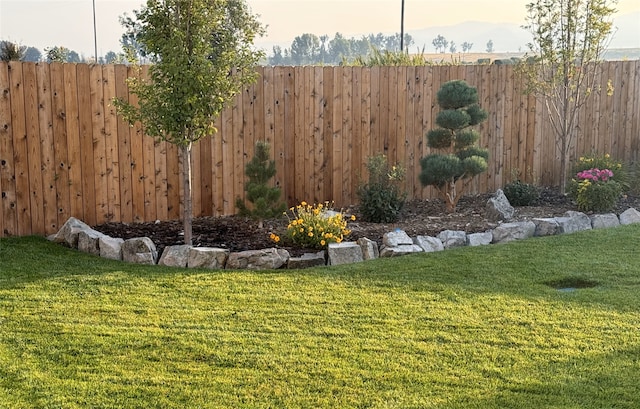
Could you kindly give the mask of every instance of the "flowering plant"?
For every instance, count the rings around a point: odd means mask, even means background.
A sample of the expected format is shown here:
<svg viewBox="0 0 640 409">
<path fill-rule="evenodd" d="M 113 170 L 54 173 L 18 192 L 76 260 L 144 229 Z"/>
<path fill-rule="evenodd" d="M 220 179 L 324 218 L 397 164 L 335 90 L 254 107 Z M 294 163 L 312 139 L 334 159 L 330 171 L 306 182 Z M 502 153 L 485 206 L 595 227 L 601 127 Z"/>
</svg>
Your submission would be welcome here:
<svg viewBox="0 0 640 409">
<path fill-rule="evenodd" d="M 571 182 L 570 193 L 575 199 L 580 210 L 591 211 L 605 211 L 610 210 L 614 207 L 621 195 L 623 190 L 621 184 L 614 180 L 614 172 L 609 169 L 604 169 L 593 168 L 579 171 Z"/>
<path fill-rule="evenodd" d="M 289 221 L 286 233 L 287 237 L 295 244 L 309 248 L 326 248 L 329 243 L 341 243 L 351 232 L 347 227 L 347 221 L 341 212 L 333 211 L 329 202 L 311 205 L 303 201 L 301 204 L 290 208 L 288 212 L 283 213 L 288 217 Z M 280 237 L 272 233 L 270 237 L 276 243 L 280 241 Z M 355 216 L 350 216 L 348 220 L 355 220 Z"/>
<path fill-rule="evenodd" d="M 594 182 L 601 181 L 606 181 L 613 177 L 614 175 L 612 171 L 608 169 L 601 170 L 597 168 L 591 168 L 593 169 L 584 170 L 576 174 L 576 178 L 584 180 L 590 180 Z"/>
</svg>

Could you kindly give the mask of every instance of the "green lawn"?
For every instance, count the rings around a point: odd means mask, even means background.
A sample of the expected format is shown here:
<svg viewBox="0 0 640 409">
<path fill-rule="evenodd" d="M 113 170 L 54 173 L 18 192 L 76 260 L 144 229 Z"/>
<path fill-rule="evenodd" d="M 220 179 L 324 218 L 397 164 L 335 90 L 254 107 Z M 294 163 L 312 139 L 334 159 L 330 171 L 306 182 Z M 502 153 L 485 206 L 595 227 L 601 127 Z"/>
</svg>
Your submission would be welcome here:
<svg viewBox="0 0 640 409">
<path fill-rule="evenodd" d="M 257 272 L 200 271 L 131 265 L 92 257 L 33 237 L 0 239 L 0 408 L 597 408 L 640 408 L 640 258 L 637 251 L 640 226 L 628 226 L 477 248 L 469 248 L 309 270 Z M 561 292 L 548 284 L 565 280 L 590 282 L 596 287 Z"/>
</svg>

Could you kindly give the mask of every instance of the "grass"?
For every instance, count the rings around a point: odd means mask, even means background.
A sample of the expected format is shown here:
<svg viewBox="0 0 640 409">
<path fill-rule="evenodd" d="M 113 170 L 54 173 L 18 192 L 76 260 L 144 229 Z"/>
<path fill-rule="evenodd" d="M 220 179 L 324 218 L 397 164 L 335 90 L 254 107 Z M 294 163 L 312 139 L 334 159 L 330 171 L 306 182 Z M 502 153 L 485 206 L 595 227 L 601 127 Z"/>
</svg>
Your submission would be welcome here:
<svg viewBox="0 0 640 409">
<path fill-rule="evenodd" d="M 640 402 L 640 259 L 635 251 L 640 226 L 629 226 L 478 248 L 468 248 L 310 270 L 254 272 L 186 270 L 132 265 L 96 258 L 33 237 L 0 239 L 0 408 L 542 408 L 637 408 Z M 553 284 L 583 282 L 597 285 L 571 291 L 558 291 Z"/>
</svg>

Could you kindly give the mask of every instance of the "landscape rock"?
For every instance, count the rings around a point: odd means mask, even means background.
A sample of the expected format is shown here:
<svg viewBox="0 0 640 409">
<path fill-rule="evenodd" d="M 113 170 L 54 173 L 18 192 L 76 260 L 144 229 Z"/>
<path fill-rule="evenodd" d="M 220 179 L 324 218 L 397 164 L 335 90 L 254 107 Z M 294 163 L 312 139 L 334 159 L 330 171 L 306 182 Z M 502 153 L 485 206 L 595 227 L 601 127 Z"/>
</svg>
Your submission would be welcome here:
<svg viewBox="0 0 640 409">
<path fill-rule="evenodd" d="M 535 218 L 532 220 L 536 227 L 534 235 L 539 237 L 544 236 L 550 236 L 559 234 L 560 230 L 559 225 L 556 218 Z"/>
<path fill-rule="evenodd" d="M 403 245 L 414 245 L 413 241 L 409 235 L 405 231 L 397 229 L 391 232 L 385 233 L 382 240 L 384 246 L 389 247 L 393 247 Z"/>
<path fill-rule="evenodd" d="M 335 265 L 346 264 L 360 262 L 364 260 L 361 246 L 357 242 L 351 241 L 346 242 L 336 243 L 330 243 L 328 247 L 328 265 Z"/>
<path fill-rule="evenodd" d="M 415 244 L 421 247 L 424 252 L 431 252 L 442 251 L 444 250 L 444 246 L 442 242 L 439 238 L 428 236 L 417 236 L 414 240 Z"/>
<path fill-rule="evenodd" d="M 94 255 L 99 256 L 100 254 L 99 239 L 105 235 L 101 233 L 90 228 L 86 229 L 82 229 L 78 234 L 77 237 L 77 250 Z"/>
<path fill-rule="evenodd" d="M 325 251 L 321 251 L 316 253 L 305 253 L 300 257 L 290 257 L 287 263 L 287 269 L 301 269 L 313 267 L 326 266 Z"/>
<path fill-rule="evenodd" d="M 287 250 L 271 248 L 270 249 L 254 250 L 249 250 L 240 252 L 230 253 L 227 260 L 225 269 L 247 269 L 252 270 L 279 269 L 288 262 L 290 255 Z"/>
<path fill-rule="evenodd" d="M 559 227 L 559 232 L 565 234 L 592 229 L 591 223 L 591 219 L 585 214 L 581 212 L 571 211 L 567 211 L 563 217 L 557 217 L 555 218 L 558 223 Z"/>
<path fill-rule="evenodd" d="M 70 217 L 63 225 L 57 233 L 51 237 L 52 242 L 60 243 L 72 248 L 77 249 L 78 243 L 78 236 L 81 231 L 87 231 L 92 230 L 90 226 L 78 219 L 74 217 Z"/>
<path fill-rule="evenodd" d="M 405 244 L 395 246 L 383 246 L 380 252 L 380 257 L 393 257 L 406 255 L 415 253 L 419 253 L 424 252 L 421 246 L 414 244 L 409 245 Z"/>
<path fill-rule="evenodd" d="M 122 244 L 124 243 L 124 239 L 120 238 L 115 238 L 105 235 L 99 238 L 99 242 L 98 244 L 100 252 L 100 257 L 115 260 L 122 260 Z"/>
<path fill-rule="evenodd" d="M 474 233 L 467 235 L 467 246 L 476 246 L 487 245 L 491 244 L 493 239 L 493 235 L 491 231 L 486 232 Z"/>
<path fill-rule="evenodd" d="M 190 245 L 176 245 L 165 247 L 159 261 L 158 260 L 158 265 L 186 268 L 188 265 L 189 253 Z"/>
<path fill-rule="evenodd" d="M 592 228 L 595 229 L 618 227 L 621 224 L 617 215 L 612 213 L 606 214 L 598 214 L 590 216 Z"/>
<path fill-rule="evenodd" d="M 442 242 L 445 249 L 447 249 L 466 246 L 466 232 L 462 231 L 444 230 L 437 235 L 437 238 Z"/>
<path fill-rule="evenodd" d="M 514 214 L 514 209 L 509 202 L 502 189 L 498 189 L 493 197 L 488 200 L 486 208 L 486 215 L 489 220 L 496 221 L 507 221 L 512 219 Z"/>
<path fill-rule="evenodd" d="M 226 249 L 211 247 L 191 247 L 188 251 L 188 257 L 187 266 L 191 268 L 222 269 L 224 269 L 230 254 L 230 250 Z M 282 264 L 279 266 L 273 268 L 279 268 Z M 268 269 L 272 267 L 264 267 Z"/>
<path fill-rule="evenodd" d="M 535 223 L 531 221 L 525 221 L 523 222 L 519 222 L 505 223 L 500 225 L 493 230 L 493 243 L 504 243 L 516 240 L 520 240 L 533 237 L 536 229 Z"/>
<path fill-rule="evenodd" d="M 157 258 L 157 250 L 155 244 L 147 237 L 142 237 L 140 238 L 133 238 L 124 241 L 122 245 L 122 255 L 123 261 L 139 264 L 144 264 L 155 265 Z"/>
<path fill-rule="evenodd" d="M 358 238 L 357 243 L 361 248 L 363 256 L 363 260 L 368 260 L 375 259 L 379 257 L 379 251 L 378 244 L 374 241 L 367 238 Z"/>
<path fill-rule="evenodd" d="M 625 225 L 640 223 L 640 212 L 639 212 L 634 208 L 630 208 L 620 214 L 619 221 L 620 219 L 620 224 Z"/>
</svg>

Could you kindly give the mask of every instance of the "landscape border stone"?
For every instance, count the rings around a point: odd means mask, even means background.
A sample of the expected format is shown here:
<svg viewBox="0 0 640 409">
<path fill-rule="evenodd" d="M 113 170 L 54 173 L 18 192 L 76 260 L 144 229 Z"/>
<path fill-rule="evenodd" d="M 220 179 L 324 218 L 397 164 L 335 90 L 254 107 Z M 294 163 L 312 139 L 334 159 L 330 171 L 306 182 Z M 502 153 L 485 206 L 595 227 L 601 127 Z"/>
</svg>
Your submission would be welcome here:
<svg viewBox="0 0 640 409">
<path fill-rule="evenodd" d="M 106 258 L 141 264 L 154 264 L 186 268 L 231 269 L 257 270 L 287 268 L 294 269 L 361 262 L 382 257 L 392 257 L 417 253 L 441 251 L 445 249 L 466 246 L 484 245 L 524 239 L 535 236 L 545 236 L 571 233 L 590 229 L 607 228 L 640 223 L 640 213 L 632 207 L 618 216 L 612 213 L 589 215 L 569 210 L 564 216 L 551 218 L 540 218 L 500 224 L 490 231 L 467 234 L 463 231 L 444 230 L 435 237 L 427 236 L 418 236 L 412 239 L 403 230 L 395 230 L 384 235 L 384 245 L 379 251 L 377 242 L 366 238 L 340 243 L 331 243 L 326 251 L 307 253 L 300 257 L 291 257 L 287 250 L 276 248 L 230 252 L 226 249 L 196 247 L 184 245 L 166 246 L 159 261 L 155 245 L 152 240 L 146 237 L 125 240 L 104 235 L 74 217 L 70 217 L 57 233 L 48 237 L 49 240 L 91 254 Z"/>
</svg>

